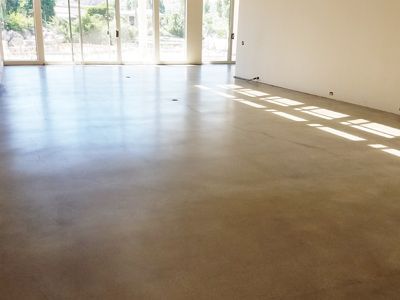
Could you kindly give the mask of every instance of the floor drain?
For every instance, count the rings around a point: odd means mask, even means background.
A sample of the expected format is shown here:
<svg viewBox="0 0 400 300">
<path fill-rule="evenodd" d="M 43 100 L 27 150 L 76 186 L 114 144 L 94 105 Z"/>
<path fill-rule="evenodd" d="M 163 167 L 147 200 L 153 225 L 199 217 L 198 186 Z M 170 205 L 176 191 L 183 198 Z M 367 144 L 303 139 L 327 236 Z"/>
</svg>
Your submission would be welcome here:
<svg viewBox="0 0 400 300">
<path fill-rule="evenodd" d="M 132 78 L 130 76 L 126 76 L 126 78 Z"/>
<path fill-rule="evenodd" d="M 173 101 L 179 101 L 179 100 L 174 98 L 174 99 L 171 100 Z"/>
</svg>

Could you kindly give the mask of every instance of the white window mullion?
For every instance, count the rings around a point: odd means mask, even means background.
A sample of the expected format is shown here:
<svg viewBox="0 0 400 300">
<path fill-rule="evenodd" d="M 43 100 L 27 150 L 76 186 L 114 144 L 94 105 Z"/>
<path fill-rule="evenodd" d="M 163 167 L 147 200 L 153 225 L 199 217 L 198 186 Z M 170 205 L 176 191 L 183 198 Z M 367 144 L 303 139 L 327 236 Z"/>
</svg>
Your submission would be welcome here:
<svg viewBox="0 0 400 300">
<path fill-rule="evenodd" d="M 233 43 L 232 34 L 235 34 L 236 36 L 236 33 L 234 33 L 234 18 L 235 4 L 235 0 L 231 0 L 230 3 L 230 9 L 229 24 L 228 49 L 228 54 L 227 61 L 230 63 L 232 63 L 232 53 Z"/>
<path fill-rule="evenodd" d="M 80 0 L 78 0 L 78 9 L 79 27 L 80 46 L 81 52 L 81 64 L 84 64 L 85 62 L 84 58 L 83 41 L 83 35 L 82 24 L 81 13 L 81 9 Z"/>
<path fill-rule="evenodd" d="M 160 62 L 160 19 L 159 15 L 160 13 L 159 9 L 160 5 L 160 1 L 158 0 L 153 0 L 153 18 L 154 46 L 154 62 L 157 64 L 161 63 Z"/>
<path fill-rule="evenodd" d="M 186 36 L 185 35 L 186 43 L 186 57 L 187 55 L 186 63 L 193 64 L 202 64 L 202 36 L 203 4 L 203 0 L 186 0 L 186 16 L 185 20 Z"/>
<path fill-rule="evenodd" d="M 121 29 L 120 10 L 120 0 L 115 0 L 115 10 L 116 32 L 109 34 L 115 34 L 116 38 L 117 48 L 117 60 L 118 64 L 122 64 L 122 54 L 121 33 Z"/>
<path fill-rule="evenodd" d="M 36 42 L 37 58 L 37 62 L 41 64 L 44 64 L 45 58 L 44 49 L 43 32 L 42 19 L 41 4 L 41 0 L 34 0 L 33 2 L 34 14 L 34 22 L 35 32 Z"/>
<path fill-rule="evenodd" d="M 71 42 L 71 53 L 72 63 L 76 62 L 75 61 L 73 37 L 72 28 L 72 24 L 71 9 L 71 5 L 70 0 L 68 0 L 68 21 L 69 35 Z"/>
</svg>

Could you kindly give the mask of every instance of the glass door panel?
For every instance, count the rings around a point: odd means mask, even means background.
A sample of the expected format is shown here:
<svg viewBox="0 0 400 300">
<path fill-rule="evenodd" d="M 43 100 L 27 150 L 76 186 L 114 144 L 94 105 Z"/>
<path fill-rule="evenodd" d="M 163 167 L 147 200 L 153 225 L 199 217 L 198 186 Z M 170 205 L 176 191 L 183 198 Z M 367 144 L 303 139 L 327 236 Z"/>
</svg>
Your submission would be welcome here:
<svg viewBox="0 0 400 300">
<path fill-rule="evenodd" d="M 80 20 L 83 54 L 83 58 L 84 62 L 106 62 L 115 63 L 117 60 L 116 24 L 115 15 L 115 3 L 108 0 L 92 1 L 94 0 L 80 0 Z"/>
<path fill-rule="evenodd" d="M 72 19 L 72 11 L 69 0 L 42 0 L 42 22 L 45 57 L 46 62 L 73 62 L 73 45 L 72 43 L 73 39 L 72 30 L 79 30 L 76 15 L 74 19 Z M 51 1 L 52 5 L 48 6 Z"/>
<path fill-rule="evenodd" d="M 159 16 L 160 24 L 160 60 L 163 61 L 177 62 L 186 60 L 186 55 L 185 22 L 186 9 L 185 0 L 160 0 Z"/>
<path fill-rule="evenodd" d="M 203 61 L 207 62 L 220 61 L 228 61 L 228 53 L 230 34 L 230 14 L 231 6 L 230 8 L 231 0 L 204 0 L 203 5 Z"/>
<path fill-rule="evenodd" d="M 34 20 L 34 15 L 33 0 L 6 0 L 4 4 L 4 24 L 2 32 L 2 39 L 4 55 L 4 61 L 38 61 L 36 42 L 36 38 Z"/>
<path fill-rule="evenodd" d="M 154 61 L 154 44 L 153 21 L 153 0 L 120 0 L 121 14 L 121 34 L 122 56 L 123 62 L 134 62 L 141 63 Z"/>
</svg>

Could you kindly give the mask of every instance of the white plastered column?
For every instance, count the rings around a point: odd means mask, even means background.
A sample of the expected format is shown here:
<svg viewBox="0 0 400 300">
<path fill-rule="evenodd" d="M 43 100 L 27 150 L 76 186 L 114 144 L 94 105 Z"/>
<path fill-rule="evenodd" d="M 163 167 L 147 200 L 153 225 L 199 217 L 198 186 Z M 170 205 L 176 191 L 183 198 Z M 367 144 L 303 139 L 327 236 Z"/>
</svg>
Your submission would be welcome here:
<svg viewBox="0 0 400 300">
<path fill-rule="evenodd" d="M 202 29 L 203 7 L 203 0 L 187 0 L 186 5 L 186 18 L 187 22 L 186 27 L 187 58 L 187 64 L 202 64 Z"/>
</svg>

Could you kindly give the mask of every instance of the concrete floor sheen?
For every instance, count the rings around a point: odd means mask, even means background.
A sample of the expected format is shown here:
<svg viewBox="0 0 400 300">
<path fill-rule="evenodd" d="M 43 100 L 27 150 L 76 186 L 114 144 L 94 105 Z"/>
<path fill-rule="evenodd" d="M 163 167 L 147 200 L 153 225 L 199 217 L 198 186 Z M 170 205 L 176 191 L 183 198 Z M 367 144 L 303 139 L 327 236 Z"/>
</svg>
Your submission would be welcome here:
<svg viewBox="0 0 400 300">
<path fill-rule="evenodd" d="M 399 116 L 274 87 L 233 80 L 234 66 L 90 66 L 5 67 L 0 106 L 0 299 L 400 299 L 400 156 Z"/>
</svg>

